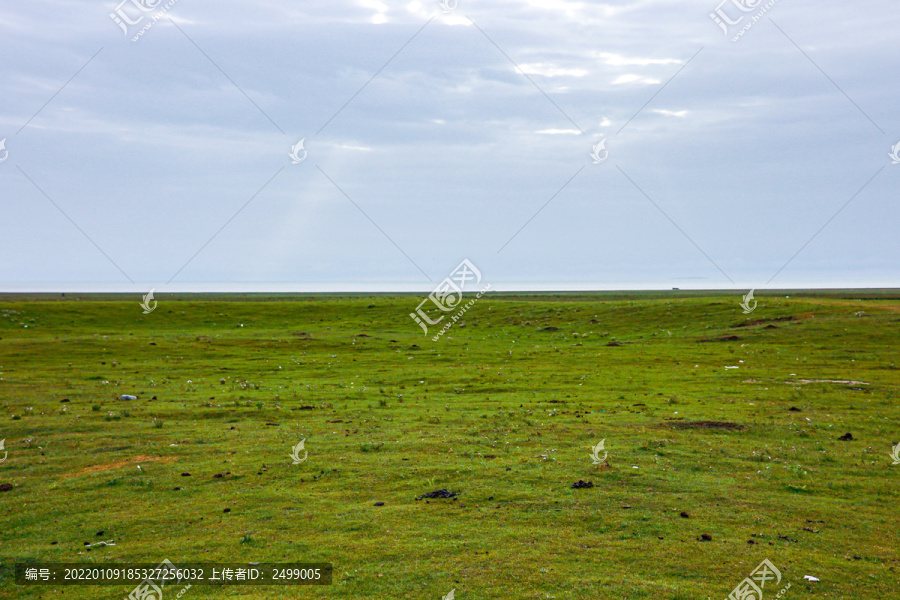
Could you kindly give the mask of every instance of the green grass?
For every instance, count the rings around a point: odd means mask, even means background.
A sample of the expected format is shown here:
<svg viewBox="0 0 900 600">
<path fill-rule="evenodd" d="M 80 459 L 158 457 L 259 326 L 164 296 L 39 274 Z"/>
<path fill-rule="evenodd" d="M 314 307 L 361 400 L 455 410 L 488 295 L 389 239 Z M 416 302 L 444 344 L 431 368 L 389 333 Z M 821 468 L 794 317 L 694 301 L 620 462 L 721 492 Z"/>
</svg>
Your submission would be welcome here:
<svg viewBox="0 0 900 600">
<path fill-rule="evenodd" d="M 739 294 L 659 293 L 484 296 L 436 343 L 408 317 L 421 298 L 381 296 L 161 296 L 157 310 L 144 316 L 135 297 L 0 298 L 0 434 L 9 458 L 0 464 L 0 481 L 15 487 L 0 494 L 2 516 L 0 598 L 58 598 L 58 588 L 14 586 L 9 570 L 16 559 L 62 562 L 330 562 L 335 568 L 331 587 L 193 587 L 181 598 L 440 598 L 454 588 L 457 600 L 525 598 L 652 599 L 723 598 L 766 557 L 781 570 L 787 597 L 888 598 L 897 592 L 900 466 L 891 466 L 890 448 L 900 440 L 900 372 L 897 363 L 900 300 L 894 291 L 758 294 L 759 308 L 742 315 Z M 124 598 L 133 586 L 93 587 L 65 587 L 65 599 Z M 609 467 L 593 465 L 589 453 L 604 438 Z M 458 500 L 414 498 L 442 487 L 459 493 Z M 294 466 L 289 453 L 303 439 L 308 459 Z M 865 384 L 800 383 L 801 379 L 854 380 Z M 591 489 L 571 489 L 579 479 L 594 482 Z M 117 545 L 85 549 L 103 539 Z M 699 421 L 735 424 L 704 428 Z"/>
</svg>

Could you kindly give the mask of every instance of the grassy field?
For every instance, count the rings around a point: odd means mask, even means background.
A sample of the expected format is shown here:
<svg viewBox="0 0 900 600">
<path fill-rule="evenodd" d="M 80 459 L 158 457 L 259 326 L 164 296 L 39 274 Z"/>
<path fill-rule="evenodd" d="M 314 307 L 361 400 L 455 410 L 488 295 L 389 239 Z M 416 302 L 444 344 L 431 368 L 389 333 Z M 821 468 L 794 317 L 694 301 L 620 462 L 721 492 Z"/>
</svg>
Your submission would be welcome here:
<svg viewBox="0 0 900 600">
<path fill-rule="evenodd" d="M 765 558 L 781 570 L 782 582 L 766 587 L 766 600 L 790 584 L 782 598 L 897 598 L 900 465 L 892 465 L 891 449 L 900 439 L 900 374 L 898 356 L 900 293 L 889 291 L 759 295 L 756 311 L 742 315 L 739 294 L 700 293 L 485 295 L 436 343 L 408 317 L 422 298 L 415 296 L 161 296 L 156 311 L 143 315 L 135 297 L 0 297 L 0 432 L 8 457 L 0 465 L 2 530 L 0 598 L 123 599 L 134 586 L 16 587 L 10 573 L 16 560 L 56 562 L 328 562 L 335 566 L 331 587 L 191 587 L 182 599 L 253 598 L 441 599 L 453 589 L 457 600 L 528 598 L 723 600 Z M 415 499 L 439 488 L 458 493 L 456 499 Z M 589 452 L 604 439 L 607 462 L 594 465 Z M 288 455 L 302 439 L 309 457 L 298 465 Z M 593 482 L 590 488 L 572 489 L 578 480 Z"/>
</svg>

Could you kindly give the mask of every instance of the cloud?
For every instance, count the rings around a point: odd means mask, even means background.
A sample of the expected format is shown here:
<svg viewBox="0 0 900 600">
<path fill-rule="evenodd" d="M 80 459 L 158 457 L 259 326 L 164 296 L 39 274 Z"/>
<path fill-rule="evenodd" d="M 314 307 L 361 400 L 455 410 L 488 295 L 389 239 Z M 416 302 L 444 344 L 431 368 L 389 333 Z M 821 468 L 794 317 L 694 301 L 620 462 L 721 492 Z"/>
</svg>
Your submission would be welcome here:
<svg viewBox="0 0 900 600">
<path fill-rule="evenodd" d="M 675 111 L 668 110 L 664 109 L 653 109 L 652 112 L 666 116 L 682 117 L 686 116 L 688 112 L 687 110 Z"/>
<path fill-rule="evenodd" d="M 522 63 L 518 65 L 520 71 L 529 74 L 535 74 L 547 77 L 569 76 L 574 77 L 584 77 L 590 73 L 585 69 L 559 67 L 555 65 L 547 63 Z"/>
<path fill-rule="evenodd" d="M 560 135 L 580 135 L 583 133 L 577 129 L 544 129 L 534 132 L 537 134 Z"/>
<path fill-rule="evenodd" d="M 659 84 L 661 80 L 653 78 L 646 77 L 635 74 L 625 74 L 619 76 L 612 81 L 612 85 L 616 85 L 630 83 L 655 84 Z"/>
</svg>

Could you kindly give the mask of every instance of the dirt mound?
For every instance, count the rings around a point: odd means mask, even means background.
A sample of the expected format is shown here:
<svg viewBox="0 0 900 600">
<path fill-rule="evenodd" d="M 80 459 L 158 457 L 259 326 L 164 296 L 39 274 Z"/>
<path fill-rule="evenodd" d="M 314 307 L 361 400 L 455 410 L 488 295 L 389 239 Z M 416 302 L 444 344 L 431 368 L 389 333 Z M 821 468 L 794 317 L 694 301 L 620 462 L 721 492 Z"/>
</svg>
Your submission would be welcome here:
<svg viewBox="0 0 900 600">
<path fill-rule="evenodd" d="M 441 489 L 431 492 L 427 493 L 417 497 L 416 500 L 420 500 L 424 498 L 456 498 L 457 494 L 456 492 L 451 492 L 446 489 Z"/>
<path fill-rule="evenodd" d="M 711 429 L 734 430 L 741 430 L 745 426 L 731 422 L 707 421 L 689 421 L 687 422 L 681 422 L 670 424 L 674 427 L 681 429 Z"/>
</svg>

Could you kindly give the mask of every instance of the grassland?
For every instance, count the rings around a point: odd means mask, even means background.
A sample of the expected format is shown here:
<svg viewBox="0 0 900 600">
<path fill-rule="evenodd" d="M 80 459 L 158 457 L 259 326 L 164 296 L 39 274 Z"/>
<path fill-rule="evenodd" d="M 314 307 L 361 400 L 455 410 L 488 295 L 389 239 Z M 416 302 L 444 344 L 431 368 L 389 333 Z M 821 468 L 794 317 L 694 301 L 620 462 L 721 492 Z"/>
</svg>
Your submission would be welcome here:
<svg viewBox="0 0 900 600">
<path fill-rule="evenodd" d="M 755 312 L 742 315 L 737 294 L 665 293 L 650 294 L 486 295 L 436 343 L 407 317 L 421 299 L 414 296 L 161 296 L 156 311 L 143 315 L 135 297 L 0 297 L 0 433 L 9 456 L 0 466 L 2 513 L 0 598 L 122 599 L 132 586 L 47 588 L 14 586 L 10 569 L 16 559 L 61 562 L 330 562 L 335 581 L 328 587 L 192 587 L 182 599 L 233 598 L 439 599 L 453 589 L 458 600 L 529 598 L 721 600 L 766 557 L 781 570 L 787 598 L 897 598 L 900 467 L 888 456 L 900 437 L 900 371 L 897 364 L 900 294 L 889 291 L 759 295 Z M 458 493 L 458 499 L 414 500 L 441 487 Z M 608 462 L 595 466 L 588 453 L 604 439 Z M 288 454 L 303 439 L 308 460 L 295 465 Z M 578 480 L 592 481 L 592 489 L 571 489 Z"/>
</svg>

